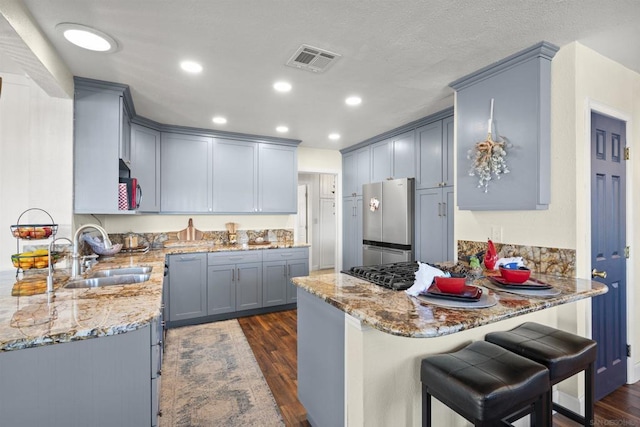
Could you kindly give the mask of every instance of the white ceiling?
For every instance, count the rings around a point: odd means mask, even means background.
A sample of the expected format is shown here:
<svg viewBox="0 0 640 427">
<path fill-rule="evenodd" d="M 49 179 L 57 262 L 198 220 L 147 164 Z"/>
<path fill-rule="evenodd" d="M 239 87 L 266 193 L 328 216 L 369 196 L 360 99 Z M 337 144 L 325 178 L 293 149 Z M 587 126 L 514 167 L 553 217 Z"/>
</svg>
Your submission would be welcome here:
<svg viewBox="0 0 640 427">
<path fill-rule="evenodd" d="M 575 40 L 640 73 L 640 0 L 456 0 L 153 0 L 26 0 L 22 1 L 73 75 L 127 84 L 131 90 L 137 114 L 162 123 L 298 139 L 307 147 L 341 149 L 453 105 L 453 92 L 448 83 L 543 40 L 561 47 Z M 112 35 L 122 47 L 116 53 L 102 54 L 86 51 L 67 43 L 54 27 L 61 22 L 81 23 Z M 315 74 L 283 65 L 301 44 L 316 46 L 343 55 L 325 74 Z M 183 58 L 200 61 L 205 69 L 200 75 L 186 75 L 177 65 Z M 292 82 L 293 90 L 287 94 L 275 93 L 271 84 L 282 79 Z M 346 107 L 344 99 L 354 93 L 364 98 L 360 107 Z M 210 121 L 215 114 L 227 117 L 227 125 L 215 125 Z M 338 142 L 329 141 L 327 135 L 335 131 L 343 136 Z M 289 134 L 277 134 L 276 125 L 288 125 Z"/>
</svg>

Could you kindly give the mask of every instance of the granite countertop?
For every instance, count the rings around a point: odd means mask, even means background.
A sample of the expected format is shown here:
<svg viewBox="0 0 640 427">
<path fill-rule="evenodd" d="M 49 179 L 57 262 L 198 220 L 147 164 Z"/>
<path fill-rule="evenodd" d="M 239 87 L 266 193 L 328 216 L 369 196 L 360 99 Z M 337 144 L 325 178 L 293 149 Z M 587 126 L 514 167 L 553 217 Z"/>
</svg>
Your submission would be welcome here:
<svg viewBox="0 0 640 427">
<path fill-rule="evenodd" d="M 608 289 L 604 284 L 589 280 L 543 275 L 534 276 L 561 291 L 559 295 L 547 298 L 515 295 L 507 292 L 494 290 L 487 278 L 476 279 L 474 285 L 485 287 L 485 291 L 497 298 L 497 304 L 489 308 L 475 309 L 461 309 L 447 308 L 412 297 L 401 291 L 394 291 L 345 274 L 341 273 L 292 278 L 294 284 L 359 320 L 381 331 L 394 335 L 419 338 L 426 338 L 442 336 L 547 308 L 560 305 L 606 293 Z"/>
<path fill-rule="evenodd" d="M 63 287 L 69 278 L 69 268 L 55 268 L 54 295 L 42 293 L 30 296 L 12 296 L 12 289 L 17 280 L 15 270 L 0 272 L 0 352 L 111 335 L 132 331 L 145 326 L 160 315 L 161 310 L 165 255 L 202 252 L 217 252 L 299 247 L 305 247 L 309 245 L 253 245 L 243 249 L 241 245 L 215 245 L 211 241 L 179 242 L 162 250 L 153 250 L 146 253 L 119 253 L 113 257 L 102 259 L 90 270 L 89 275 L 100 270 L 133 266 L 153 266 L 150 279 L 144 283 L 110 286 L 88 289 L 67 289 Z M 44 283 L 48 270 L 27 271 L 20 283 L 31 281 Z"/>
</svg>

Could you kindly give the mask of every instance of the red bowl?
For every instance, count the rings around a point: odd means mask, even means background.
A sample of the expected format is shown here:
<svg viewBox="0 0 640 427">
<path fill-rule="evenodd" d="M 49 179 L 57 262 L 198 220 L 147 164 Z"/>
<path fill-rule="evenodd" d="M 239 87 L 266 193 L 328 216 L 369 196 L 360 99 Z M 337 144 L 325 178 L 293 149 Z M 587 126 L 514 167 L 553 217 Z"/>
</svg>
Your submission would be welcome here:
<svg viewBox="0 0 640 427">
<path fill-rule="evenodd" d="M 435 277 L 435 281 L 436 285 L 441 292 L 446 293 L 459 294 L 463 292 L 465 284 L 465 277 Z"/>
<path fill-rule="evenodd" d="M 531 273 L 530 269 L 524 267 L 520 267 L 516 269 L 511 269 L 500 266 L 500 272 L 502 276 L 507 282 L 512 283 L 523 283 L 527 281 L 530 277 Z"/>
</svg>

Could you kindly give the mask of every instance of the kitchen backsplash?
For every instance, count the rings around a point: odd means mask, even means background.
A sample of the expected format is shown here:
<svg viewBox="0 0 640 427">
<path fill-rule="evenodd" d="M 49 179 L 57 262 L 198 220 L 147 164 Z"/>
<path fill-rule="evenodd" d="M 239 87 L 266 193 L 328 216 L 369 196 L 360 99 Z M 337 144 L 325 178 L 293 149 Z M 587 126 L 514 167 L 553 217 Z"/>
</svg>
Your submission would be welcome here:
<svg viewBox="0 0 640 427">
<path fill-rule="evenodd" d="M 518 256 L 522 257 L 526 266 L 536 273 L 547 274 L 570 277 L 576 277 L 575 265 L 576 261 L 576 250 L 529 246 L 496 243 L 494 242 L 500 258 L 505 257 L 514 257 Z M 458 260 L 464 260 L 469 256 L 486 251 L 488 242 L 484 242 L 457 240 Z"/>
<path fill-rule="evenodd" d="M 262 237 L 264 241 L 275 242 L 282 244 L 289 244 L 293 243 L 293 230 L 289 229 L 262 229 L 260 230 L 237 230 L 237 242 L 244 242 L 242 241 L 253 242 L 257 238 Z M 165 242 L 177 241 L 177 235 L 178 231 L 170 231 L 172 232 L 150 233 L 133 233 L 138 235 L 138 245 L 145 245 L 149 243 L 151 249 L 158 249 L 162 248 Z M 203 231 L 204 236 L 202 240 L 210 240 L 218 244 L 228 244 L 228 231 L 216 231 Z M 123 243 L 126 236 L 131 233 L 110 233 L 109 236 L 113 243 Z"/>
</svg>

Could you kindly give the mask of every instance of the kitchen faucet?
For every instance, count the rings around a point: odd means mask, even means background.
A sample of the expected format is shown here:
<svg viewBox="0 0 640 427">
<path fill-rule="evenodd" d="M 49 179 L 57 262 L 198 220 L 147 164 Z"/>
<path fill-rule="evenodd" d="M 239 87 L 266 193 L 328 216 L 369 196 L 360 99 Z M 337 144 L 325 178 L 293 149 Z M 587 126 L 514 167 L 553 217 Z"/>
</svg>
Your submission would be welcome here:
<svg viewBox="0 0 640 427">
<path fill-rule="evenodd" d="M 68 238 L 64 237 L 60 237 L 55 239 L 50 243 L 48 253 L 48 265 L 47 288 L 47 293 L 53 292 L 53 265 L 52 258 L 51 254 L 53 250 L 55 242 L 59 240 L 65 240 L 69 242 L 69 244 L 73 245 L 73 242 Z"/>
<path fill-rule="evenodd" d="M 108 236 L 106 231 L 100 226 L 95 224 L 87 224 L 82 226 L 77 229 L 73 239 L 73 251 L 72 258 L 71 279 L 76 278 L 81 275 L 81 265 L 79 251 L 79 241 L 80 235 L 82 231 L 88 228 L 93 228 L 101 233 L 103 240 L 104 248 L 107 249 L 111 248 L 112 244 Z"/>
</svg>

